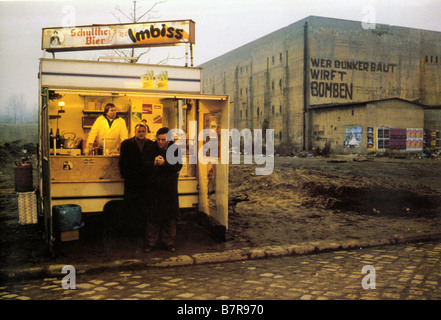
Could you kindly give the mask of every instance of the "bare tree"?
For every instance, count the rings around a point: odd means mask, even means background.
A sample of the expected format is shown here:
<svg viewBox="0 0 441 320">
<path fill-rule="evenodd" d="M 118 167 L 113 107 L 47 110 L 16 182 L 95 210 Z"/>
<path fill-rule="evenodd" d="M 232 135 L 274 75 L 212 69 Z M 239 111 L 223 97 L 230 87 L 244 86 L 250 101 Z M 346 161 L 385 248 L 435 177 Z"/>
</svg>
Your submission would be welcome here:
<svg viewBox="0 0 441 320">
<path fill-rule="evenodd" d="M 24 94 L 14 94 L 9 97 L 6 108 L 8 112 L 8 122 L 16 124 L 21 123 L 23 123 L 24 113 L 24 112 L 26 108 L 26 104 Z"/>
</svg>

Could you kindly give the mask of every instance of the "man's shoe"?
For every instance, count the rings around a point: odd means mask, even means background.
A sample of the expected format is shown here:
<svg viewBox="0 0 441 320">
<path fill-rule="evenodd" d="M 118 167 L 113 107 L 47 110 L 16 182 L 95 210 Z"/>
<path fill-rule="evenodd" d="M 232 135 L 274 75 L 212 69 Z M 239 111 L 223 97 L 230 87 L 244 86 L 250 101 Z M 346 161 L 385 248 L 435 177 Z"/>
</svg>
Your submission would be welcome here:
<svg viewBox="0 0 441 320">
<path fill-rule="evenodd" d="M 152 246 L 147 246 L 144 248 L 144 252 L 146 253 L 150 253 L 153 249 L 154 251 L 154 247 Z"/>
</svg>

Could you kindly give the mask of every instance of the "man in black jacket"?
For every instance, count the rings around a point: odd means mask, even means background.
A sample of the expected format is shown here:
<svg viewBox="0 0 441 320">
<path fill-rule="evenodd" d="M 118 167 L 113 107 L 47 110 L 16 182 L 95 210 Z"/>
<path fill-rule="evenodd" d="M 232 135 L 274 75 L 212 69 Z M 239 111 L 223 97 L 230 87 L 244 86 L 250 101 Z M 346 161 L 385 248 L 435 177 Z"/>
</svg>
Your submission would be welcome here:
<svg viewBox="0 0 441 320">
<path fill-rule="evenodd" d="M 151 184 L 147 189 L 150 205 L 147 210 L 146 237 L 146 243 L 145 252 L 149 252 L 156 247 L 161 240 L 166 247 L 171 253 L 175 251 L 174 244 L 176 233 L 176 219 L 179 214 L 178 182 L 179 172 L 182 167 L 182 160 L 172 165 L 167 158 L 167 150 L 173 142 L 167 140 L 168 128 L 162 128 L 157 131 L 155 142 L 149 146 L 149 150 L 145 153 L 145 164 L 148 171 L 151 172 Z"/>
<path fill-rule="evenodd" d="M 144 156 L 153 144 L 152 140 L 146 138 L 147 131 L 145 124 L 137 124 L 135 128 L 135 136 L 131 138 L 124 140 L 121 145 L 119 164 L 121 174 L 124 179 L 124 193 L 125 223 L 136 228 L 145 225 L 145 208 L 148 204 L 145 198 L 147 188 L 150 183 L 149 173 L 144 164 Z"/>
</svg>

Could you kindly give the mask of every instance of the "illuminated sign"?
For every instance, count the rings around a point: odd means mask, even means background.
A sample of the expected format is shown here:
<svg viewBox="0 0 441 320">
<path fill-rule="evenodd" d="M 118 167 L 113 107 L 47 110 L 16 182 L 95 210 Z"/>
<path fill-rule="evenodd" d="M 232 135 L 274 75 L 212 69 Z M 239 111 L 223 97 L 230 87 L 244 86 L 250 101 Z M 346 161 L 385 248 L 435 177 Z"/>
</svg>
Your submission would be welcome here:
<svg viewBox="0 0 441 320">
<path fill-rule="evenodd" d="M 42 49 L 52 52 L 59 51 L 88 50 L 114 49 L 123 48 L 162 46 L 169 46 L 195 43 L 195 23 L 191 20 L 183 20 L 179 21 L 155 22 L 132 24 L 100 25 L 71 27 L 65 28 L 60 27 L 56 28 L 43 28 L 42 41 Z"/>
</svg>

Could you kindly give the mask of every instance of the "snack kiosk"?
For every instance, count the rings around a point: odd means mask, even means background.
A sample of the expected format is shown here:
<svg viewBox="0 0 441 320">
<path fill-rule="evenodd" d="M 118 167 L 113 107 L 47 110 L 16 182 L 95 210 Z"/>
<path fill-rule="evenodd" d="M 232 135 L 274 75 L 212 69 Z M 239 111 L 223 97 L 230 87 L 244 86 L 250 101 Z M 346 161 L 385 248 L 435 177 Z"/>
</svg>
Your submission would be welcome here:
<svg viewBox="0 0 441 320">
<path fill-rule="evenodd" d="M 201 95 L 201 68 L 100 61 L 70 60 L 41 58 L 40 62 L 39 151 L 37 176 L 38 182 L 38 210 L 44 224 L 45 237 L 51 251 L 55 242 L 53 216 L 53 206 L 69 204 L 80 206 L 83 214 L 102 213 L 105 205 L 110 201 L 123 200 L 124 184 L 118 167 L 119 151 L 103 148 L 102 154 L 92 151 L 85 153 L 88 134 L 96 118 L 103 113 L 104 105 L 112 102 L 117 108 L 117 115 L 125 120 L 130 137 L 134 136 L 134 126 L 146 120 L 150 133 L 146 136 L 154 141 L 156 131 L 162 127 L 181 130 L 181 137 L 177 143 L 185 143 L 184 164 L 179 176 L 178 186 L 180 207 L 197 211 L 206 214 L 214 225 L 225 232 L 228 227 L 228 165 L 217 161 L 221 155 L 211 161 L 190 161 L 190 157 L 204 148 L 204 141 L 198 133 L 203 129 L 211 128 L 211 132 L 216 134 L 220 145 L 220 129 L 228 129 L 229 119 L 229 96 Z M 219 145 L 219 150 L 228 150 L 228 146 Z"/>
</svg>

